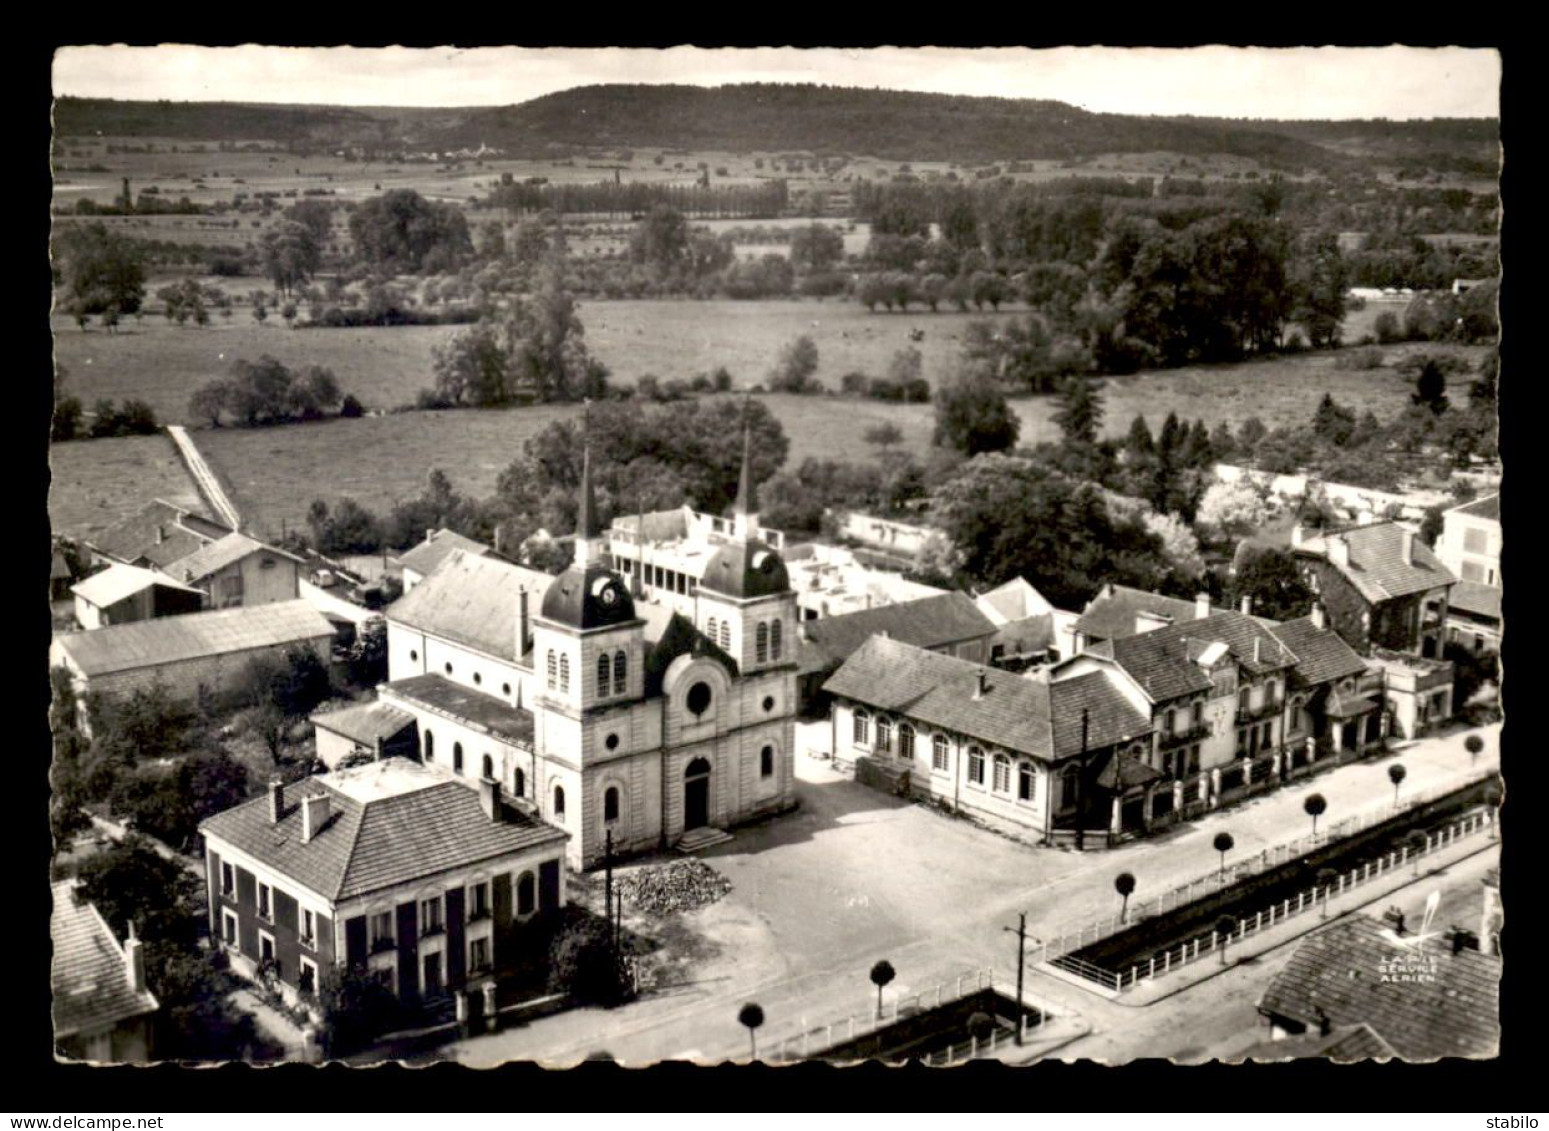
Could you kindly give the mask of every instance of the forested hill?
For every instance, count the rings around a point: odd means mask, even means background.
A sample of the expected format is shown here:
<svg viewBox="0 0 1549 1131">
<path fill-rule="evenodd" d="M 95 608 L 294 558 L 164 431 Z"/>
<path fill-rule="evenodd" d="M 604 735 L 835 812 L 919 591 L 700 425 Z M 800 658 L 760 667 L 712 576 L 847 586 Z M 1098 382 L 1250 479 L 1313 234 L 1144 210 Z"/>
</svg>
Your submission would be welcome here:
<svg viewBox="0 0 1549 1131">
<path fill-rule="evenodd" d="M 471 113 L 456 136 L 460 144 L 486 143 L 510 150 L 527 150 L 549 143 L 740 151 L 749 149 L 859 155 L 895 160 L 958 161 L 1071 158 L 1105 153 L 1168 150 L 1194 154 L 1231 153 L 1278 163 L 1302 164 L 1322 161 L 1324 152 L 1315 145 L 1256 130 L 1119 115 L 1094 114 L 1063 103 L 806 85 L 749 84 L 732 86 L 606 85 L 575 88 L 518 105 Z"/>
<path fill-rule="evenodd" d="M 841 154 L 904 161 L 986 161 L 1078 158 L 1109 153 L 1160 151 L 1247 156 L 1273 166 L 1331 166 L 1355 160 L 1493 162 L 1499 123 L 1492 119 L 1415 122 L 1286 122 L 1096 114 L 1062 103 L 808 85 L 751 84 L 716 87 L 673 85 L 602 85 L 574 88 L 510 107 L 425 109 L 59 99 L 54 110 L 60 136 L 166 137 L 446 149 L 488 145 L 515 154 L 541 154 L 569 147 L 624 147 Z"/>
</svg>

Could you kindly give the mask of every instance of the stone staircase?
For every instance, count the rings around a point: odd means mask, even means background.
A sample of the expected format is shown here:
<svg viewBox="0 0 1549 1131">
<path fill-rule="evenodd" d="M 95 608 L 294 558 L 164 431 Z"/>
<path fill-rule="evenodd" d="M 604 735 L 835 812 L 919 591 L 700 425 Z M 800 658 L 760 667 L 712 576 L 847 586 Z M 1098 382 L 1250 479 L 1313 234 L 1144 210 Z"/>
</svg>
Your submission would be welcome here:
<svg viewBox="0 0 1549 1131">
<path fill-rule="evenodd" d="M 733 839 L 732 835 L 722 830 L 712 827 L 707 826 L 686 831 L 674 847 L 683 854 L 692 854 L 714 846 L 728 842 Z"/>
</svg>

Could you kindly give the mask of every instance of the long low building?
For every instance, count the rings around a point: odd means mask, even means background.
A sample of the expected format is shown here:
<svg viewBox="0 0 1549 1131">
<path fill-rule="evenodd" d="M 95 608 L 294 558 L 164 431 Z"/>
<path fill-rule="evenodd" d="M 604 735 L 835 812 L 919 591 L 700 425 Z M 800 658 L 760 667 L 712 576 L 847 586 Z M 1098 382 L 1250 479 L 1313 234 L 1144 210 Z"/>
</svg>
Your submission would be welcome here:
<svg viewBox="0 0 1549 1131">
<path fill-rule="evenodd" d="M 161 683 L 179 700 L 194 702 L 203 694 L 221 696 L 255 656 L 280 652 L 297 645 L 311 648 L 326 663 L 334 630 L 328 620 L 302 599 L 287 602 L 185 614 L 55 636 L 51 647 L 50 664 L 70 671 L 79 698 L 91 692 L 122 696 Z"/>
</svg>

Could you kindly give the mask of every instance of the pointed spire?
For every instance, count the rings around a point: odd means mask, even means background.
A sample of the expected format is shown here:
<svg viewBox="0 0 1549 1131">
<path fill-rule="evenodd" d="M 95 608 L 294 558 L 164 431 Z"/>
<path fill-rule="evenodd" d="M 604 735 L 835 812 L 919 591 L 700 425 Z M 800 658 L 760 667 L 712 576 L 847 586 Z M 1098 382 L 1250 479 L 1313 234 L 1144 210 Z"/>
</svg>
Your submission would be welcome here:
<svg viewBox="0 0 1549 1131">
<path fill-rule="evenodd" d="M 743 449 L 738 492 L 734 507 L 734 531 L 736 538 L 748 540 L 756 536 L 757 528 L 758 505 L 755 482 L 751 467 L 751 423 L 749 417 L 750 402 L 745 399 L 743 417 Z"/>
<path fill-rule="evenodd" d="M 579 507 L 576 534 L 577 538 L 590 540 L 598 537 L 600 533 L 596 518 L 597 510 L 591 472 L 589 446 L 589 442 L 583 446 L 583 465 L 580 489 Z"/>
</svg>

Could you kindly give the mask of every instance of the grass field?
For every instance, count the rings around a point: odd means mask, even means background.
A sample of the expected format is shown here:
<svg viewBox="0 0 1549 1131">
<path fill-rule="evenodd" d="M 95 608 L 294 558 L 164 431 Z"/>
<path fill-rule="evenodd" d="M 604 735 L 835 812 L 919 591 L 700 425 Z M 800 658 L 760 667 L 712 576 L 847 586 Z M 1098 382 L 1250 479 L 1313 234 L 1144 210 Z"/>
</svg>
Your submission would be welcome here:
<svg viewBox="0 0 1549 1131">
<path fill-rule="evenodd" d="M 201 451 L 227 482 L 246 521 L 272 536 L 303 521 L 311 499 L 349 496 L 377 511 L 418 492 L 430 467 L 445 469 L 461 491 L 480 497 L 492 492 L 499 472 L 520 454 L 523 442 L 552 421 L 575 415 L 578 406 L 547 406 L 527 409 L 415 413 L 260 430 L 221 429 L 194 432 Z M 1169 411 L 1213 425 L 1223 419 L 1235 426 L 1255 414 L 1271 426 L 1306 423 L 1325 390 L 1356 411 L 1374 410 L 1381 419 L 1395 415 L 1407 401 L 1411 385 L 1390 368 L 1353 372 L 1335 369 L 1327 354 L 1210 368 L 1196 367 L 1107 380 L 1105 432 L 1122 436 L 1137 413 L 1146 416 L 1155 432 Z M 896 405 L 828 397 L 767 396 L 764 400 L 780 419 L 791 442 L 788 468 L 808 457 L 863 460 L 873 456 L 861 438 L 868 427 L 886 420 L 900 427 L 903 447 L 920 455 L 929 447 L 934 419 L 930 405 Z M 1013 403 L 1022 423 L 1023 443 L 1058 438 L 1051 398 L 1024 398 Z M 1468 378 L 1454 378 L 1453 397 L 1462 399 Z"/>
<path fill-rule="evenodd" d="M 157 497 L 195 509 L 203 509 L 197 489 L 180 460 L 169 437 L 160 435 L 72 442 L 53 445 L 50 452 L 49 514 L 55 533 L 78 537 L 90 534 L 135 511 Z"/>
<path fill-rule="evenodd" d="M 647 372 L 663 379 L 687 378 L 725 364 L 741 388 L 763 382 L 785 345 L 803 333 L 811 336 L 820 350 L 818 378 L 833 389 L 851 369 L 881 376 L 894 352 L 908 346 L 911 328 L 925 331 L 920 347 L 927 377 L 935 380 L 955 362 L 966 324 L 978 315 L 918 310 L 905 314 L 870 313 L 860 303 L 837 299 L 733 301 L 648 300 L 584 301 L 578 305 L 590 350 L 611 369 L 617 382 L 630 384 Z M 207 327 L 177 327 L 158 315 L 128 321 L 116 334 L 94 327 L 83 332 L 65 317 L 54 318 L 56 360 L 68 369 L 71 390 L 89 406 L 99 397 L 146 399 L 163 422 L 186 423 L 188 398 L 197 387 L 226 373 L 233 360 L 270 354 L 291 367 L 319 364 L 333 369 L 343 386 L 373 411 L 412 402 L 419 390 L 433 384 L 433 348 L 457 332 L 457 327 L 332 328 L 290 329 L 274 314 L 260 327 L 244 306 L 228 321 L 216 316 Z"/>
</svg>

